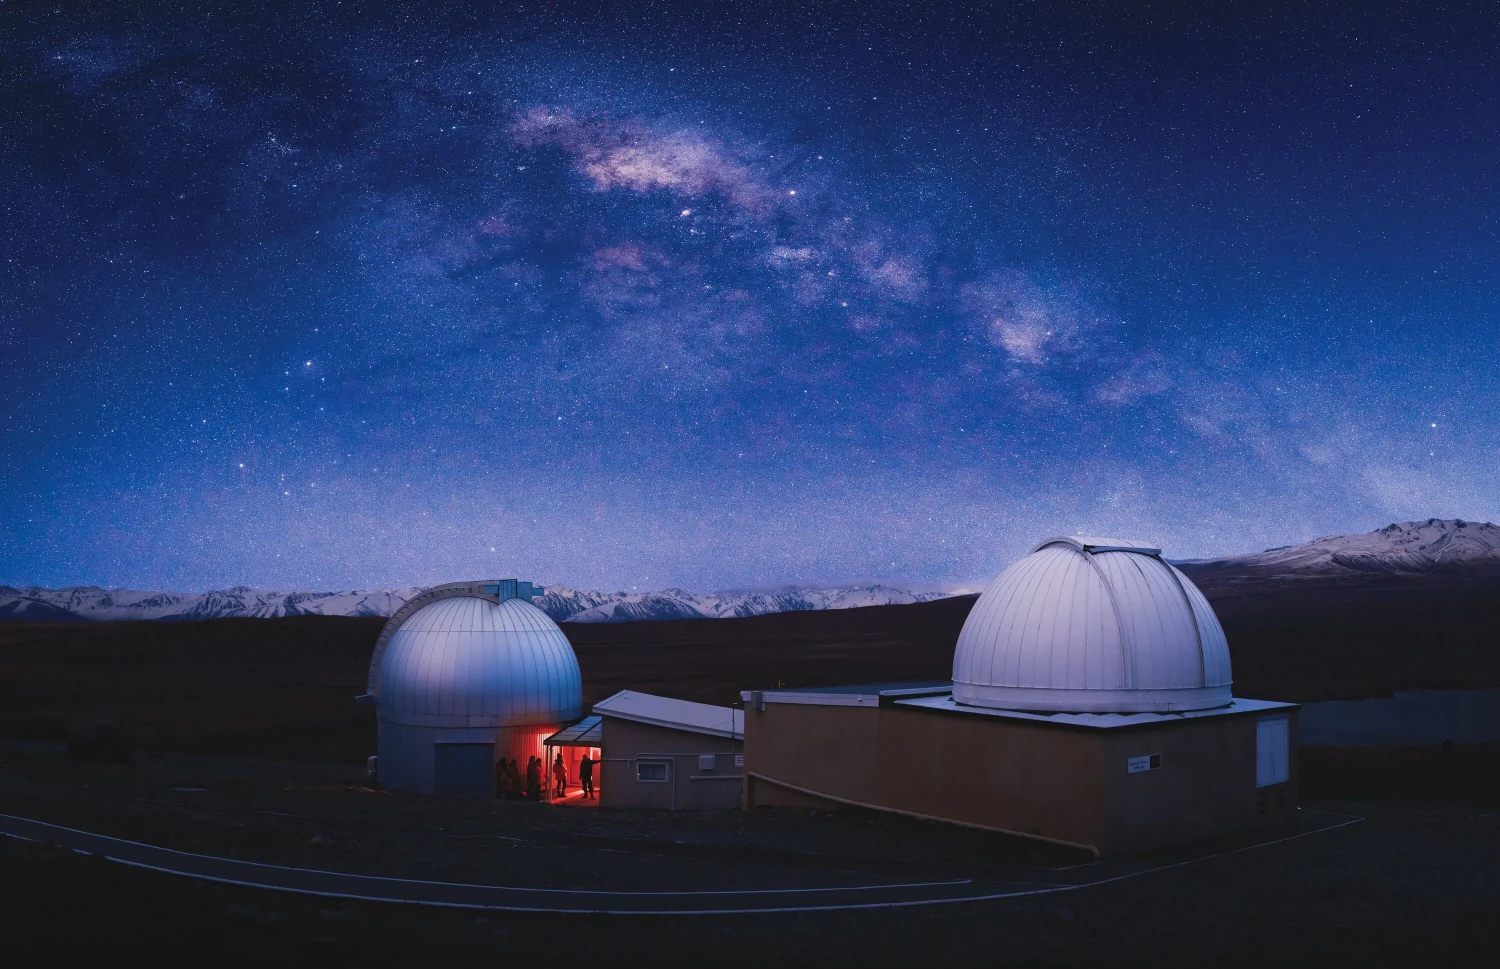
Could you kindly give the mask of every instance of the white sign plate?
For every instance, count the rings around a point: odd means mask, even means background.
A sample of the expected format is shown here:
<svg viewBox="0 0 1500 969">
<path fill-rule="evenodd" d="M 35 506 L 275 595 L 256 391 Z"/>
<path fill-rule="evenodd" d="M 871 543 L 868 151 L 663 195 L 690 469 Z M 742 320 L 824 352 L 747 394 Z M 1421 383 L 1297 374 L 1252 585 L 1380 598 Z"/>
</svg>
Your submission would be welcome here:
<svg viewBox="0 0 1500 969">
<path fill-rule="evenodd" d="M 1137 773 L 1157 769 L 1160 765 L 1160 754 L 1149 755 L 1127 758 L 1127 773 Z"/>
</svg>

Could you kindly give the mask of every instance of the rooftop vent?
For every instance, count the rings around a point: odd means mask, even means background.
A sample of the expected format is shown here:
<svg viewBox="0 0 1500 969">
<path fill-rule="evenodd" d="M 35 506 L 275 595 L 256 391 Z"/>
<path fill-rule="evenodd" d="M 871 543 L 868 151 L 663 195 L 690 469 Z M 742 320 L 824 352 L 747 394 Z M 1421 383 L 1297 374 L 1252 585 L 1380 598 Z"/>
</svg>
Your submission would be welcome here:
<svg viewBox="0 0 1500 969">
<path fill-rule="evenodd" d="M 493 582 L 485 583 L 481 586 L 481 592 L 487 595 L 496 595 L 498 601 L 517 598 L 529 601 L 533 598 L 545 595 L 545 587 L 528 582 L 515 579 L 501 579 Z"/>
</svg>

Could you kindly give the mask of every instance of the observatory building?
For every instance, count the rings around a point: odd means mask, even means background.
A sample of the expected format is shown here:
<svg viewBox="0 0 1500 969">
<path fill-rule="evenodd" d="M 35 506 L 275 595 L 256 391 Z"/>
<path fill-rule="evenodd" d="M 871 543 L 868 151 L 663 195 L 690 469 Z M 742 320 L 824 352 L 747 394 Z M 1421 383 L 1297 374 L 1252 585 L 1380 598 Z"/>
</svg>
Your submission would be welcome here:
<svg viewBox="0 0 1500 969">
<path fill-rule="evenodd" d="M 1047 540 L 1002 572 L 979 597 L 960 634 L 954 654 L 952 682 L 746 692 L 744 805 L 855 805 L 1020 834 L 1112 854 L 1152 850 L 1284 819 L 1295 806 L 1295 704 L 1233 698 L 1230 656 L 1224 632 L 1203 594 L 1153 546 L 1115 539 L 1060 537 Z"/>
<path fill-rule="evenodd" d="M 495 764 L 499 758 L 514 759 L 524 774 L 530 756 L 544 756 L 543 740 L 582 716 L 581 675 L 572 646 L 555 622 L 529 601 L 544 589 L 514 579 L 440 585 L 415 596 L 391 617 L 377 640 L 369 671 L 368 693 L 359 700 L 377 706 L 379 776 L 384 787 L 421 793 L 487 795 L 493 792 Z"/>
</svg>

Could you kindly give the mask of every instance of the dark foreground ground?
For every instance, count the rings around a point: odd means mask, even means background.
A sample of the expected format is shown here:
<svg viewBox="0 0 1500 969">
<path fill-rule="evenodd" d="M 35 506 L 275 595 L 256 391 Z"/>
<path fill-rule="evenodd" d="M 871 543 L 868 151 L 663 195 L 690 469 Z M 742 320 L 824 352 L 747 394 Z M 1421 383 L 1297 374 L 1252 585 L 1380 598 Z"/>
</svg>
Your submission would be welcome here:
<svg viewBox="0 0 1500 969">
<path fill-rule="evenodd" d="M 91 961 L 171 964 L 499 964 L 518 959 L 565 965 L 1072 966 L 1485 965 L 1500 942 L 1500 804 L 1470 798 L 1436 799 L 1411 791 L 1379 799 L 1316 799 L 1308 809 L 1365 818 L 1353 825 L 1054 895 L 900 909 L 721 916 L 571 916 L 428 908 L 293 895 L 189 880 L 0 838 L 0 930 L 12 965 Z M 184 850 L 294 866 L 473 882 L 650 891 L 842 884 L 965 876 L 1093 880 L 1076 857 L 995 835 L 862 813 L 674 814 L 435 799 L 368 792 L 349 768 L 179 755 L 141 754 L 133 765 L 66 762 L 55 744 L 0 747 L 0 813 L 27 815 Z M 1110 870 L 1132 872 L 1155 865 L 1147 858 Z"/>
</svg>

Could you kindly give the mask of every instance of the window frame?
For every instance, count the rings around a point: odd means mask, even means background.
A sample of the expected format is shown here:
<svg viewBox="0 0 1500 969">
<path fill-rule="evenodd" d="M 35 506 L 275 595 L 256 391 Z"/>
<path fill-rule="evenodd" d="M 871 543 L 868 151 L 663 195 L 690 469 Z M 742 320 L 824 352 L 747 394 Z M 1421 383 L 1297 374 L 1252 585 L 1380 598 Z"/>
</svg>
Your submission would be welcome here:
<svg viewBox="0 0 1500 969">
<path fill-rule="evenodd" d="M 637 783 L 671 783 L 671 760 L 663 758 L 638 758 L 635 763 L 635 779 Z M 648 766 L 660 766 L 662 770 L 662 776 L 658 778 L 642 776 L 642 768 Z"/>
</svg>

